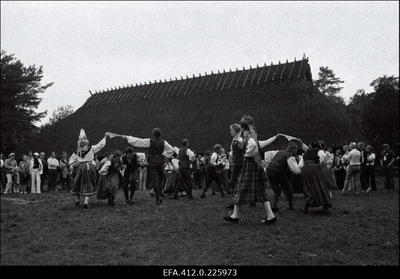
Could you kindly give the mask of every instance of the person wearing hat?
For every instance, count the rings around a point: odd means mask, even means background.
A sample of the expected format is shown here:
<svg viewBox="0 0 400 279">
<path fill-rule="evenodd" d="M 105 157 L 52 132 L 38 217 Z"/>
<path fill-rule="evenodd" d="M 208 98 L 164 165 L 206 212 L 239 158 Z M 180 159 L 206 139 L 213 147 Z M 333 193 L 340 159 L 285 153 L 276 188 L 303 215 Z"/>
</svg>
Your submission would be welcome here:
<svg viewBox="0 0 400 279">
<path fill-rule="evenodd" d="M 383 168 L 385 179 L 384 184 L 384 188 L 383 190 L 387 191 L 391 191 L 395 189 L 393 174 L 393 165 L 395 161 L 395 156 L 394 152 L 390 149 L 390 145 L 386 143 L 383 146 L 384 150 L 381 152 L 380 157 L 380 163 Z"/>
<path fill-rule="evenodd" d="M 234 208 L 232 214 L 224 217 L 223 219 L 227 221 L 236 223 L 239 222 L 240 205 L 261 202 L 267 215 L 267 218 L 261 222 L 268 225 L 275 223 L 277 220 L 273 212 L 265 190 L 265 185 L 266 179 L 259 151 L 260 146 L 257 138 L 257 134 L 255 131 L 253 118 L 249 115 L 244 115 L 240 122 L 242 133 L 241 131 L 241 136 L 243 139 L 243 146 L 245 151 L 244 156 L 244 161 L 241 173 L 234 189 L 233 198 Z"/>
<path fill-rule="evenodd" d="M 39 157 L 39 152 L 34 152 L 33 157 L 30 161 L 29 166 L 29 171 L 31 175 L 31 193 L 41 193 L 41 175 L 43 171 L 43 166 L 42 161 Z"/>
<path fill-rule="evenodd" d="M 300 174 L 304 163 L 301 155 L 298 163 L 295 157 L 298 149 L 298 145 L 296 141 L 290 141 L 287 146 L 286 150 L 282 150 L 276 151 L 266 169 L 267 176 L 273 190 L 274 194 L 272 209 L 274 211 L 278 211 L 278 201 L 281 194 L 282 190 L 288 202 L 290 210 L 294 210 L 293 203 L 292 204 L 293 192 L 287 174 L 288 170 L 295 174 Z"/>
<path fill-rule="evenodd" d="M 152 133 L 153 137 L 144 139 L 131 136 L 123 135 L 118 135 L 111 133 L 115 136 L 119 136 L 126 139 L 130 145 L 140 148 L 148 148 L 148 154 L 147 161 L 149 165 L 148 168 L 148 173 L 154 192 L 156 200 L 156 204 L 159 205 L 162 203 L 161 197 L 162 193 L 162 185 L 164 170 L 164 158 L 166 157 L 171 158 L 175 151 L 175 150 L 167 141 L 162 138 L 161 131 L 159 128 L 153 128 Z"/>
<path fill-rule="evenodd" d="M 13 191 L 17 193 L 19 192 L 19 168 L 16 160 L 15 159 L 15 153 L 10 153 L 7 159 L 5 160 L 4 165 L 6 174 L 7 182 L 5 189 L 4 194 L 9 194 L 13 193 Z M 14 185 L 14 190 L 13 188 Z"/>
<path fill-rule="evenodd" d="M 106 133 L 99 143 L 95 145 L 89 146 L 89 141 L 84 130 L 85 129 L 81 129 L 78 139 L 77 146 L 77 152 L 72 154 L 69 160 L 70 167 L 76 167 L 76 173 L 74 179 L 73 188 L 71 192 L 76 198 L 75 205 L 79 207 L 80 201 L 80 197 L 82 196 L 85 198 L 83 208 L 87 210 L 90 196 L 96 195 L 97 191 L 97 187 L 96 182 L 97 178 L 96 167 L 94 163 L 94 155 L 104 148 L 108 134 Z"/>
<path fill-rule="evenodd" d="M 122 154 L 120 150 L 115 150 L 112 155 L 111 159 L 107 160 L 100 170 L 99 172 L 100 176 L 98 184 L 97 197 L 99 199 L 108 199 L 108 204 L 113 207 L 115 204 L 115 200 L 117 196 L 119 186 L 122 185 L 122 177 L 121 170 L 122 172 L 123 163 L 121 158 Z"/>
</svg>

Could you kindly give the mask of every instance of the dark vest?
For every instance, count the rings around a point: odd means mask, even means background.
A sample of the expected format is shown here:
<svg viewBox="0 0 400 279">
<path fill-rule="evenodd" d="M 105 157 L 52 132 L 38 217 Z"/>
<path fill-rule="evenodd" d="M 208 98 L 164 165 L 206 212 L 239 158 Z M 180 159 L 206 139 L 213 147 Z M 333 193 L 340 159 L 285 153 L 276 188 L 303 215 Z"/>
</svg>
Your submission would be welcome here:
<svg viewBox="0 0 400 279">
<path fill-rule="evenodd" d="M 309 161 L 313 161 L 317 164 L 319 164 L 319 157 L 318 155 L 319 149 L 315 148 L 310 148 L 304 153 L 303 158 L 304 162 Z"/>
<path fill-rule="evenodd" d="M 240 144 L 236 140 L 232 142 L 232 160 L 233 166 L 239 166 L 243 165 L 244 159 L 245 148 L 241 149 L 240 149 L 238 145 Z"/>
<path fill-rule="evenodd" d="M 163 163 L 164 161 L 163 154 L 162 156 L 164 149 L 164 140 L 160 139 L 150 139 L 150 146 L 148 150 L 148 163 L 151 164 L 155 163 L 155 164 L 159 163 Z"/>
<path fill-rule="evenodd" d="M 268 173 L 273 174 L 280 174 L 286 172 L 286 171 L 289 167 L 288 166 L 287 159 L 292 156 L 291 153 L 285 150 L 280 150 L 282 151 L 278 151 L 272 159 L 267 168 Z"/>
<path fill-rule="evenodd" d="M 179 149 L 178 154 L 178 158 L 180 162 L 179 165 L 180 168 L 184 169 L 190 168 L 190 162 L 189 158 L 186 154 L 188 148 L 187 147 L 183 147 Z"/>
<path fill-rule="evenodd" d="M 126 155 L 122 157 L 123 164 L 127 165 L 126 166 L 126 168 L 124 172 L 126 174 L 130 174 L 134 172 L 134 171 L 138 169 L 137 156 L 136 152 L 132 157 L 131 162 L 129 162 L 126 156 Z"/>
<path fill-rule="evenodd" d="M 359 151 L 361 152 L 360 163 L 361 166 L 366 166 L 368 162 L 368 155 L 366 151 L 364 150 Z"/>
</svg>

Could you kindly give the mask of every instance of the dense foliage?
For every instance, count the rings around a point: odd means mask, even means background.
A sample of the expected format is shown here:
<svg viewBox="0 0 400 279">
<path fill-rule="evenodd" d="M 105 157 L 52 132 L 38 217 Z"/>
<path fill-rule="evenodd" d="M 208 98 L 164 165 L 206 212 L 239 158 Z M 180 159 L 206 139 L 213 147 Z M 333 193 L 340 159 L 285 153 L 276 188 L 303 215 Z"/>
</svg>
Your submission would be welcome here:
<svg viewBox="0 0 400 279">
<path fill-rule="evenodd" d="M 26 139 L 32 137 L 37 128 L 34 123 L 38 121 L 45 116 L 47 112 L 37 112 L 36 110 L 41 101 L 38 95 L 44 92 L 48 87 L 52 86 L 52 82 L 41 86 L 41 80 L 43 77 L 43 71 L 42 66 L 38 67 L 34 65 L 25 67 L 21 61 L 16 59 L 13 55 L 7 55 L 5 51 L 1 51 L 1 152 L 10 152 L 24 144 Z"/>
</svg>

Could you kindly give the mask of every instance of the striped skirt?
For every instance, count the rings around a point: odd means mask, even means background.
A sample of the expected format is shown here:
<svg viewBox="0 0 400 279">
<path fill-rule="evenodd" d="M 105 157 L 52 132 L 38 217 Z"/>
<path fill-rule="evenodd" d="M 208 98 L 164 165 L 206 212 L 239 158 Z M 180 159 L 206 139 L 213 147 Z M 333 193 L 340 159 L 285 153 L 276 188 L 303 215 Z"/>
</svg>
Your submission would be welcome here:
<svg viewBox="0 0 400 279">
<path fill-rule="evenodd" d="M 265 177 L 264 170 L 256 163 L 252 157 L 246 157 L 244 163 L 242 170 L 239 176 L 236 184 L 234 189 L 234 193 L 233 204 L 247 204 L 257 202 L 263 203 L 268 201 L 265 185 Z"/>
<path fill-rule="evenodd" d="M 302 173 L 304 185 L 304 193 L 306 200 L 306 205 L 309 207 L 315 207 L 322 206 L 326 208 L 332 207 L 332 198 L 331 194 L 329 190 L 329 183 L 323 171 L 320 166 L 313 161 L 305 161 L 304 167 L 302 169 Z M 325 166 L 321 166 L 325 168 Z"/>
<path fill-rule="evenodd" d="M 77 168 L 76 173 L 74 180 L 74 185 L 72 191 L 71 190 L 72 195 L 85 196 L 92 196 L 96 194 L 96 190 L 97 188 L 96 184 L 97 174 L 95 165 L 91 162 L 81 162 Z"/>
</svg>

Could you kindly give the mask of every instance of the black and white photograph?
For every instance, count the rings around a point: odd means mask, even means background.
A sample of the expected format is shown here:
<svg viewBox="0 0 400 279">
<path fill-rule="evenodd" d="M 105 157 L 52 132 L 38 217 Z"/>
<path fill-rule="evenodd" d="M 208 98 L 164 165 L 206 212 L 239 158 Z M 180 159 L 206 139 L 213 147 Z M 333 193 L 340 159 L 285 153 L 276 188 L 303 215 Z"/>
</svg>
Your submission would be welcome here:
<svg viewBox="0 0 400 279">
<path fill-rule="evenodd" d="M 14 275 L 28 267 L 61 267 L 72 274 L 76 276 L 86 270 L 91 277 L 93 269 L 108 276 L 141 274 L 152 277 L 226 277 L 249 278 L 257 274 L 282 276 L 293 268 L 309 276 L 328 276 L 326 267 L 380 268 L 378 275 L 399 270 L 399 1 L 1 1 L 1 200 L 1 267 Z"/>
</svg>

